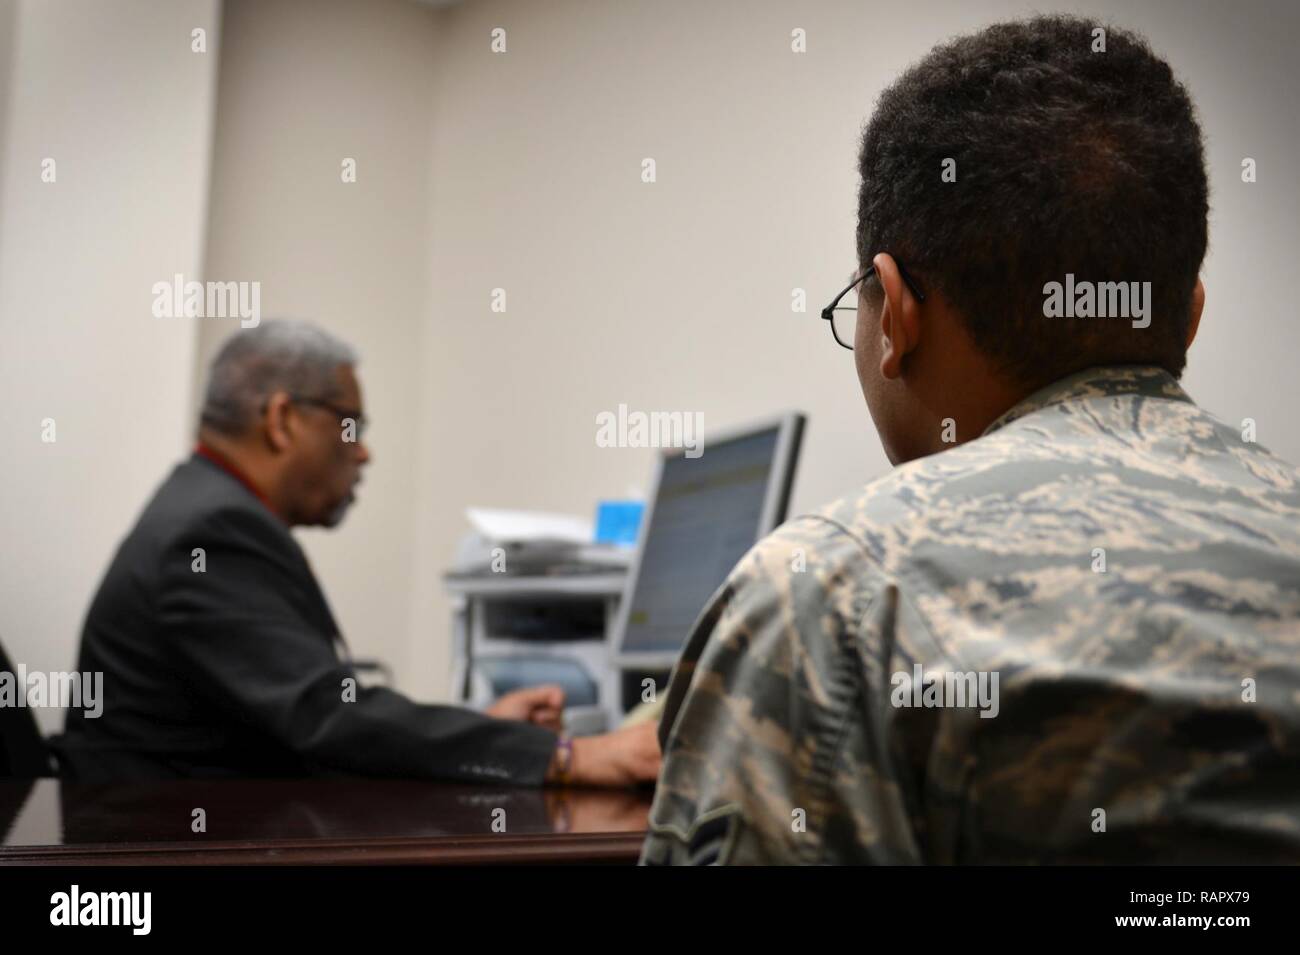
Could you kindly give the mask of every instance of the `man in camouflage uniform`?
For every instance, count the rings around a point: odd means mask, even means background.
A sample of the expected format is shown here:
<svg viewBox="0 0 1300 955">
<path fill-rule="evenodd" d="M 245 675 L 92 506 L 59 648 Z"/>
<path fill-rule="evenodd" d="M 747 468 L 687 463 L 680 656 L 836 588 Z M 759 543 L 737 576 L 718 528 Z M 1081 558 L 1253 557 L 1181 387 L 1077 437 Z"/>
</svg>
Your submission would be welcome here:
<svg viewBox="0 0 1300 955">
<path fill-rule="evenodd" d="M 1255 443 L 1250 427 L 1231 428 L 1196 406 L 1177 383 L 1205 301 L 1197 274 L 1205 251 L 1207 187 L 1198 128 L 1186 92 L 1140 38 L 1110 29 L 1105 56 L 1089 56 L 1093 25 L 1065 17 L 999 25 L 936 49 L 886 92 L 863 138 L 855 325 L 847 333 L 869 408 L 896 470 L 856 494 L 781 527 L 746 555 L 702 612 L 673 677 L 660 730 L 665 755 L 643 863 L 1300 862 L 1300 474 Z M 1150 279 L 1149 320 L 1044 317 L 1043 285 L 1070 272 L 1082 280 Z M 955 156 L 959 179 L 941 183 L 938 156 Z"/>
</svg>

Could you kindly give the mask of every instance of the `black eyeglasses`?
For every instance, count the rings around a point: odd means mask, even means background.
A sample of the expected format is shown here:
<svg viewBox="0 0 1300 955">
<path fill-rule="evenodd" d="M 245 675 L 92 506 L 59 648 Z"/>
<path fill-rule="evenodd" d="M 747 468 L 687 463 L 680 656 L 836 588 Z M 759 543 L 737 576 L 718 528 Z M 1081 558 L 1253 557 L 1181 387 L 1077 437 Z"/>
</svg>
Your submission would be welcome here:
<svg viewBox="0 0 1300 955">
<path fill-rule="evenodd" d="M 303 404 L 327 410 L 336 415 L 341 425 L 348 419 L 355 421 L 355 435 L 357 440 L 360 441 L 369 423 L 362 412 L 339 407 L 332 403 L 323 399 L 310 396 L 290 395 L 290 400 L 295 403 Z"/>
<path fill-rule="evenodd" d="M 854 288 L 876 273 L 875 266 L 869 266 L 865 271 L 840 292 L 830 304 L 820 312 L 822 319 L 830 323 L 832 334 L 836 342 L 843 347 L 852 350 L 855 338 L 857 306 L 839 306 L 840 301 Z M 903 282 L 919 302 L 924 302 L 926 297 L 923 291 L 901 263 L 894 260 Z"/>
</svg>

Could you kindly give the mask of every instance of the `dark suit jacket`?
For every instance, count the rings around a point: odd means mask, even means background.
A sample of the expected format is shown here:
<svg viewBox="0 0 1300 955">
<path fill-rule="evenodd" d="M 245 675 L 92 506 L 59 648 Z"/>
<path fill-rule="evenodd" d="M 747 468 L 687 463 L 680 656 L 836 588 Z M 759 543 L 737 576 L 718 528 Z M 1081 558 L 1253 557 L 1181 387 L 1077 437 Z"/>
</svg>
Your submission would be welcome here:
<svg viewBox="0 0 1300 955">
<path fill-rule="evenodd" d="M 79 670 L 104 672 L 103 713 L 97 719 L 69 709 L 64 734 L 51 740 L 63 776 L 80 781 L 198 776 L 295 776 L 329 772 L 535 784 L 542 782 L 557 739 L 551 731 L 525 723 L 497 720 L 462 708 L 418 704 L 389 689 L 356 687 L 354 703 L 345 701 L 345 681 L 357 675 L 336 650 L 337 627 L 303 552 L 284 524 L 235 477 L 197 454 L 177 467 L 161 486 L 118 551 L 90 608 L 81 640 Z M 205 571 L 194 570 L 196 548 L 204 550 Z"/>
</svg>

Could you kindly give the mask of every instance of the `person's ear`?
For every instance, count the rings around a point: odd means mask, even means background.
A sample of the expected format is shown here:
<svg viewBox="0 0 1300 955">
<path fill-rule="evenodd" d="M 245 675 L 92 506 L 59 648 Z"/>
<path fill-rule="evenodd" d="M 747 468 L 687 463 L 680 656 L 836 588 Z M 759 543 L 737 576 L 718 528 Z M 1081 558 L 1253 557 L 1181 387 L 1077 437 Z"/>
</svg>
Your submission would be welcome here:
<svg viewBox="0 0 1300 955">
<path fill-rule="evenodd" d="M 1191 306 L 1190 322 L 1186 341 L 1186 345 L 1189 349 L 1198 331 L 1205 302 L 1205 290 L 1203 282 L 1199 277 L 1193 291 Z"/>
<path fill-rule="evenodd" d="M 269 447 L 276 452 L 283 452 L 292 445 L 294 427 L 293 418 L 293 402 L 286 392 L 274 392 L 267 401 L 262 417 L 262 423 L 265 439 Z"/>
<path fill-rule="evenodd" d="M 895 379 L 900 376 L 904 357 L 918 346 L 920 337 L 920 319 L 919 304 L 904 282 L 891 254 L 881 253 L 873 258 L 872 263 L 883 292 L 879 325 L 881 337 L 881 375 L 887 379 Z"/>
</svg>

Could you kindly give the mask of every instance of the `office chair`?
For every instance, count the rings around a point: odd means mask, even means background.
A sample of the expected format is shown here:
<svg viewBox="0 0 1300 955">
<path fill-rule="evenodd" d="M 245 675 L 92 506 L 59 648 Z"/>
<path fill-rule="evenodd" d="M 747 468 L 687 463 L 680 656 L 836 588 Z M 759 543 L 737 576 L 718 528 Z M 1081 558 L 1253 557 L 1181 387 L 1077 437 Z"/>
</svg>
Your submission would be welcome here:
<svg viewBox="0 0 1300 955">
<path fill-rule="evenodd" d="M 16 706 L 0 706 L 0 779 L 30 779 L 54 775 L 48 750 L 29 709 Z M 2 645 L 0 645 L 0 672 L 14 672 Z M 26 689 L 18 686 L 17 693 L 23 693 Z"/>
<path fill-rule="evenodd" d="M 394 675 L 391 667 L 379 660 L 363 659 L 354 659 L 349 662 L 353 669 L 360 674 L 372 675 L 378 684 L 384 686 L 393 686 Z"/>
</svg>

